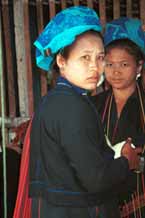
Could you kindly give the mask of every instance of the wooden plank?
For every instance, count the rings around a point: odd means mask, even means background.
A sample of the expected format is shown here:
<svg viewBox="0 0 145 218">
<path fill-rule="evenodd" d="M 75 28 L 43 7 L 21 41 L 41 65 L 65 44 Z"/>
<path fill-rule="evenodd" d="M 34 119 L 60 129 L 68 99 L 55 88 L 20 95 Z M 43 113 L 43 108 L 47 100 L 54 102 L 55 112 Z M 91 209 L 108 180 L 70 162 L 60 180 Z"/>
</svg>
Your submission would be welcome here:
<svg viewBox="0 0 145 218">
<path fill-rule="evenodd" d="M 61 0 L 61 8 L 64 9 L 66 8 L 67 4 L 66 5 L 66 0 Z"/>
<path fill-rule="evenodd" d="M 49 0 L 49 9 L 50 19 L 55 16 L 56 12 L 55 7 L 55 0 Z"/>
<path fill-rule="evenodd" d="M 103 26 L 106 24 L 106 5 L 105 0 L 99 0 L 99 11 L 101 23 Z"/>
<path fill-rule="evenodd" d="M 13 4 L 14 8 L 14 15 L 15 35 L 16 53 L 17 64 L 18 78 L 18 84 L 19 100 L 19 104 L 20 116 L 23 117 L 28 116 L 28 92 L 27 79 L 27 75 L 26 71 L 27 71 L 25 58 L 29 55 L 29 51 L 26 56 L 25 53 L 25 48 L 24 32 L 23 15 L 23 6 L 22 1 L 20 1 L 14 0 Z"/>
<path fill-rule="evenodd" d="M 120 17 L 120 1 L 116 0 L 118 1 L 114 0 L 113 1 L 113 19 L 116 19 Z"/>
<path fill-rule="evenodd" d="M 140 18 L 143 22 L 145 25 L 145 0 L 140 0 Z"/>
<path fill-rule="evenodd" d="M 31 53 L 31 43 L 29 27 L 29 1 L 27 0 L 25 0 L 22 6 L 23 8 L 23 17 L 24 35 L 24 41 L 25 55 L 26 69 L 25 74 L 26 72 L 27 85 L 28 102 L 27 107 L 28 105 L 28 114 L 26 115 L 30 116 L 32 115 L 34 108 L 33 90 L 33 81 L 32 70 Z"/>
<path fill-rule="evenodd" d="M 131 17 L 132 15 L 132 0 L 126 0 L 126 11 L 127 9 L 126 13 L 127 17 Z"/>
<path fill-rule="evenodd" d="M 11 128 L 16 127 L 23 123 L 24 122 L 28 121 L 30 118 L 28 117 L 16 117 L 12 118 L 8 117 L 5 117 L 4 121 L 6 129 L 7 128 Z M 2 125 L 2 117 L 0 117 L 0 129 Z"/>
<path fill-rule="evenodd" d="M 79 4 L 79 0 L 73 0 L 74 6 L 78 6 Z"/>
<path fill-rule="evenodd" d="M 38 31 L 39 35 L 42 31 L 44 26 L 43 23 L 43 4 L 42 0 L 37 0 L 36 3 L 37 19 Z M 41 96 L 44 96 L 47 92 L 47 85 L 46 72 L 45 72 L 40 69 L 39 70 L 40 74 L 41 86 Z"/>
<path fill-rule="evenodd" d="M 87 5 L 88 7 L 93 8 L 93 0 L 87 0 Z"/>
<path fill-rule="evenodd" d="M 43 29 L 43 5 L 42 0 L 37 0 L 36 2 L 36 6 L 37 18 L 38 31 L 39 35 L 42 31 Z"/>
<path fill-rule="evenodd" d="M 2 5 L 2 9 L 3 25 L 4 42 L 5 48 L 5 54 L 6 66 L 7 72 L 4 73 L 7 73 L 7 78 L 8 82 L 7 87 L 8 85 L 8 98 L 9 116 L 11 117 L 15 117 L 16 115 L 16 90 L 14 80 L 14 73 L 12 53 L 11 42 L 11 32 L 10 25 L 9 10 L 9 6 L 7 3 L 6 5 L 6 0 L 4 5 L 3 3 Z"/>
</svg>

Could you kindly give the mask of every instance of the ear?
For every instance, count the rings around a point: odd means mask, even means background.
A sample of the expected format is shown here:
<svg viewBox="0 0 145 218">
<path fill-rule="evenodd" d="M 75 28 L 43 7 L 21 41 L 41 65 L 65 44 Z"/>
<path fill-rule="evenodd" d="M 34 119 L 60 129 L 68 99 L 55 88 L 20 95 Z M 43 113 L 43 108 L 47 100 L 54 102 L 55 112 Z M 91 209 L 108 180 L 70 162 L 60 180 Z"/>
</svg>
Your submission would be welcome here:
<svg viewBox="0 0 145 218">
<path fill-rule="evenodd" d="M 144 63 L 141 59 L 141 62 L 140 60 L 138 65 L 136 78 L 140 77 L 142 69 L 143 69 L 143 63 Z"/>
<path fill-rule="evenodd" d="M 141 73 L 141 72 L 143 68 L 144 61 L 142 60 L 140 61 L 139 61 L 137 73 Z"/>
<path fill-rule="evenodd" d="M 57 54 L 56 58 L 56 62 L 59 68 L 62 69 L 64 67 L 65 61 L 64 57 L 60 54 Z"/>
</svg>

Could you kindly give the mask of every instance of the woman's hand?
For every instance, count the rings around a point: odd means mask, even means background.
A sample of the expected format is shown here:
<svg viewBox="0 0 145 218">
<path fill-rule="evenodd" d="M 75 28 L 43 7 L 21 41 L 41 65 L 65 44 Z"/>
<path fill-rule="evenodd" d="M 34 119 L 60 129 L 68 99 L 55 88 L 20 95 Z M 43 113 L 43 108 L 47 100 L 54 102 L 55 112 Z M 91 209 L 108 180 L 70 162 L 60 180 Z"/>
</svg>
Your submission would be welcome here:
<svg viewBox="0 0 145 218">
<path fill-rule="evenodd" d="M 140 159 L 139 154 L 141 154 L 142 150 L 142 148 L 141 147 L 133 148 L 131 145 L 132 139 L 130 138 L 128 138 L 125 143 L 121 151 L 121 155 L 127 158 L 129 163 L 129 166 L 130 170 L 135 170 L 139 169 L 139 165 Z"/>
</svg>

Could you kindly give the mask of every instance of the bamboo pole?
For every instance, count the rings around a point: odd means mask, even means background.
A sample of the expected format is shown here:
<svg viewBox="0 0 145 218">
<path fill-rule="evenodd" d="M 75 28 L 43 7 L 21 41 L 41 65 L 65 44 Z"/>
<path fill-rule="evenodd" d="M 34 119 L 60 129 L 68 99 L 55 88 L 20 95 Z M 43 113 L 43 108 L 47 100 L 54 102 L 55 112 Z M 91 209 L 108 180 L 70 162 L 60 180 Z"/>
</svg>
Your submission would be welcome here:
<svg viewBox="0 0 145 218">
<path fill-rule="evenodd" d="M 4 92 L 4 88 L 3 71 L 3 64 L 2 47 L 2 29 L 1 14 L 1 10 L 0 12 L 0 89 L 1 97 L 0 95 L 1 99 L 1 112 L 2 120 L 1 124 L 2 138 L 2 146 L 3 162 L 3 176 L 4 186 L 3 184 L 4 192 L 4 199 L 3 197 L 4 205 L 4 218 L 7 218 L 7 187 L 6 183 L 7 179 L 6 172 L 6 150 L 5 133 L 5 121 L 4 123 L 5 115 L 5 109 Z"/>
</svg>

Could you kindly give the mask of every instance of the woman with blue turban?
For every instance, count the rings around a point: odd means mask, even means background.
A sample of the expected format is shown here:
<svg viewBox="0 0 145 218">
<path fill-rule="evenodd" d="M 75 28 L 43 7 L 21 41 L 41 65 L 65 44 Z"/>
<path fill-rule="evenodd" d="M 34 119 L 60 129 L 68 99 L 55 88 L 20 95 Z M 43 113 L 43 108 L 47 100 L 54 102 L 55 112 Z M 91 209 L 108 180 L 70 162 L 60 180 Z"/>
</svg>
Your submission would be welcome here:
<svg viewBox="0 0 145 218">
<path fill-rule="evenodd" d="M 106 28 L 104 36 L 104 41 L 105 45 L 109 44 L 111 42 L 116 39 L 120 39 L 127 38 L 129 39 L 138 45 L 144 54 L 145 56 L 145 26 L 142 21 L 137 18 L 135 18 L 121 17 L 121 18 L 113 20 L 112 22 L 106 24 Z M 138 84 L 144 89 L 145 92 L 145 62 L 140 76 L 139 74 Z"/>
<path fill-rule="evenodd" d="M 130 173 L 130 170 L 138 168 L 139 161 L 138 154 L 141 150 L 140 148 L 134 149 L 130 146 L 129 138 L 122 149 L 122 156 L 114 160 L 114 151 L 108 147 L 100 119 L 97 112 L 87 97 L 87 90 L 93 90 L 96 86 L 104 67 L 104 50 L 103 41 L 100 33 L 101 29 L 100 21 L 95 11 L 89 8 L 81 6 L 74 6 L 66 9 L 57 14 L 48 24 L 35 42 L 36 50 L 36 62 L 38 66 L 47 71 L 57 65 L 60 75 L 57 80 L 56 85 L 42 100 L 33 117 L 30 144 L 30 159 L 29 196 L 32 200 L 32 209 L 31 218 L 39 218 L 96 218 L 96 206 L 103 204 L 107 206 L 112 200 L 116 199 L 116 193 L 118 190 L 118 184 L 125 182 Z M 103 218 L 119 218 L 118 207 L 113 207 L 115 208 Z"/>
<path fill-rule="evenodd" d="M 124 141 L 128 137 L 132 137 L 132 142 L 135 147 L 141 146 L 144 147 L 145 143 L 145 97 L 143 87 L 140 83 L 137 82 L 137 79 L 143 69 L 145 48 L 145 34 L 142 29 L 141 21 L 137 19 L 127 18 L 120 18 L 118 19 L 106 24 L 106 30 L 104 35 L 105 49 L 105 74 L 107 82 L 111 85 L 110 89 L 100 94 L 93 99 L 96 105 L 97 109 L 101 116 L 105 131 L 112 145 L 113 146 Z M 136 172 L 133 172 L 132 177 L 130 177 L 130 181 L 122 191 L 122 194 L 118 196 L 121 207 L 121 217 L 145 217 L 144 204 L 145 206 L 144 187 L 144 154 L 141 163 L 142 169 Z"/>
</svg>

